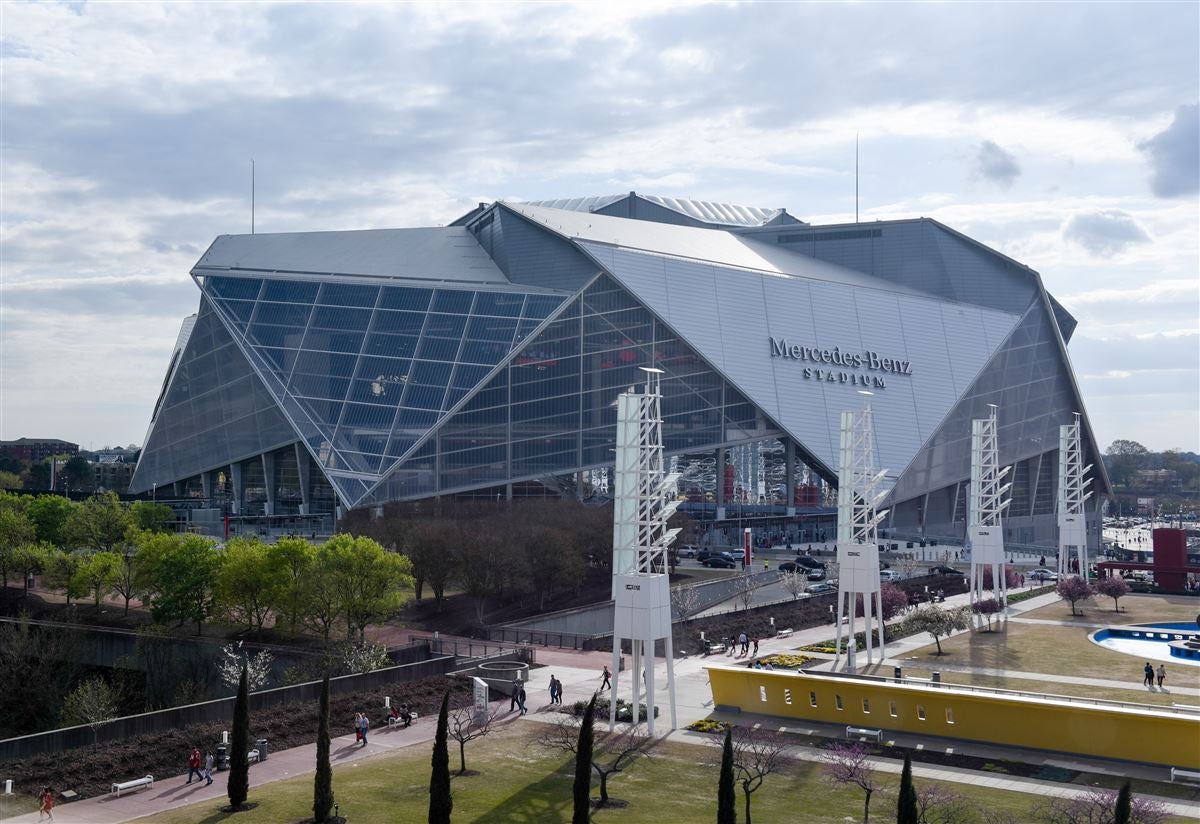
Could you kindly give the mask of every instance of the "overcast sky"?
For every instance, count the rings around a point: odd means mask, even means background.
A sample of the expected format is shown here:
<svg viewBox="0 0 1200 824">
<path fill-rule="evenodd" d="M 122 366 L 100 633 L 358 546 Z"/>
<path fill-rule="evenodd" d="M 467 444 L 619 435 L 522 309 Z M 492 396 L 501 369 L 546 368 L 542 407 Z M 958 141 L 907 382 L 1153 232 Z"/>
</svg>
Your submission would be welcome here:
<svg viewBox="0 0 1200 824">
<path fill-rule="evenodd" d="M 62 437 L 91 447 L 141 442 L 180 322 L 199 302 L 187 272 L 216 234 L 249 231 L 249 158 L 256 159 L 259 232 L 418 226 L 450 222 L 477 201 L 641 192 L 779 208 L 816 224 L 854 219 L 854 132 L 860 132 L 862 218 L 933 217 L 1039 270 L 1048 288 L 1081 322 L 1069 348 L 1100 443 L 1131 437 L 1151 447 L 1200 450 L 1200 271 L 1198 188 L 1200 3 L 821 4 L 686 5 L 643 2 L 632 5 L 519 5 L 1 4 L 3 260 L 0 437 Z"/>
</svg>

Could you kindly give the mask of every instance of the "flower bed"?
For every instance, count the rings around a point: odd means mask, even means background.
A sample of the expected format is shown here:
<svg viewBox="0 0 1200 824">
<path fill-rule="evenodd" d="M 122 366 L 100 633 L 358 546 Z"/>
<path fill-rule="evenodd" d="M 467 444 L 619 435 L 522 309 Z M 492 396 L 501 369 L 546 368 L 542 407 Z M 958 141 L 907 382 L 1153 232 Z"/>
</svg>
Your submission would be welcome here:
<svg viewBox="0 0 1200 824">
<path fill-rule="evenodd" d="M 769 663 L 775 668 L 800 669 L 806 665 L 816 660 L 809 656 L 781 653 L 777 653 L 758 659 L 761 664 L 765 665 Z"/>
<path fill-rule="evenodd" d="M 727 722 L 711 719 L 700 719 L 689 724 L 685 729 L 705 733 L 722 733 L 733 726 Z"/>
</svg>

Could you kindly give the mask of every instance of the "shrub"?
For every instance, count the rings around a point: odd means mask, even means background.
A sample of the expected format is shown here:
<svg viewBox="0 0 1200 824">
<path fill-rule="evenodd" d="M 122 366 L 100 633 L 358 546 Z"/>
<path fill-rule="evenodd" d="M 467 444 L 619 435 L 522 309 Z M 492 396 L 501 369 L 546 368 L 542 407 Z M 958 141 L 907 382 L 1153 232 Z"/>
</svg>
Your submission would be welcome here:
<svg viewBox="0 0 1200 824">
<path fill-rule="evenodd" d="M 758 659 L 764 665 L 769 663 L 775 668 L 799 669 L 815 659 L 809 656 L 798 655 L 782 653 L 777 653 Z"/>
<path fill-rule="evenodd" d="M 685 729 L 705 733 L 717 733 L 722 732 L 733 727 L 729 723 L 713 719 L 700 719 L 688 725 Z"/>
</svg>

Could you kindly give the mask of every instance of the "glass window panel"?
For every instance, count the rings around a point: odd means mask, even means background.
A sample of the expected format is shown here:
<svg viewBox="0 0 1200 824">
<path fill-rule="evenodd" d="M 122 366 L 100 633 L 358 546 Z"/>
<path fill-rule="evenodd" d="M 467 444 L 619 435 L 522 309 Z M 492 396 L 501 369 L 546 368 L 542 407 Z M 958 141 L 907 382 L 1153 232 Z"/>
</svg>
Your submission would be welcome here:
<svg viewBox="0 0 1200 824">
<path fill-rule="evenodd" d="M 433 336 L 453 338 L 458 339 L 462 337 L 467 320 L 465 316 L 433 313 L 429 315 L 424 332 L 425 336 Z"/>
<path fill-rule="evenodd" d="M 300 304 L 276 303 L 260 303 L 256 322 L 287 326 L 297 326 L 302 327 L 307 325 L 311 312 L 311 306 Z"/>
<path fill-rule="evenodd" d="M 396 311 L 382 311 L 377 311 L 373 331 L 379 332 L 403 333 L 416 335 L 420 333 L 424 325 L 425 314 L 418 312 Z"/>
<path fill-rule="evenodd" d="M 434 410 L 440 410 L 446 387 L 418 386 L 410 386 L 404 398 L 404 405 L 408 408 Z"/>
<path fill-rule="evenodd" d="M 472 312 L 476 315 L 491 315 L 516 318 L 520 315 L 525 295 L 515 293 L 493 292 L 479 292 Z"/>
<path fill-rule="evenodd" d="M 336 330 L 351 330 L 362 331 L 367 329 L 370 321 L 372 312 L 368 309 L 357 309 L 342 307 L 318 306 L 314 310 L 310 325 L 314 328 Z"/>
<path fill-rule="evenodd" d="M 396 426 L 400 430 L 416 431 L 422 433 L 434 425 L 437 419 L 437 413 L 424 410 L 406 408 L 399 410 Z M 395 454 L 395 449 L 389 449 L 389 454 Z"/>
<path fill-rule="evenodd" d="M 516 321 L 512 319 L 484 317 L 473 317 L 467 328 L 467 337 L 473 340 L 503 342 L 507 344 L 512 340 L 516 325 Z"/>
<path fill-rule="evenodd" d="M 493 365 L 499 362 L 508 353 L 508 346 L 502 343 L 479 341 L 466 341 L 458 359 L 465 363 L 484 364 Z"/>
<path fill-rule="evenodd" d="M 357 377 L 364 380 L 375 380 L 382 375 L 396 381 L 403 382 L 410 370 L 411 363 L 408 359 L 377 357 L 363 357 L 359 363 Z"/>
<path fill-rule="evenodd" d="M 434 297 L 432 308 L 433 312 L 442 312 L 458 314 L 465 314 L 470 312 L 474 295 L 472 291 L 454 290 L 437 290 Z"/>
<path fill-rule="evenodd" d="M 404 381 L 398 382 L 386 376 L 382 376 L 376 380 L 357 380 L 352 383 L 349 398 L 352 402 L 367 403 L 395 407 L 401 399 L 404 385 Z"/>
<path fill-rule="evenodd" d="M 380 287 L 326 282 L 321 288 L 319 303 L 324 306 L 361 307 L 371 307 L 375 305 Z"/>
<path fill-rule="evenodd" d="M 299 348 L 303 335 L 303 330 L 297 327 L 269 326 L 255 323 L 250 328 L 247 334 L 250 339 L 264 346 L 268 346 L 292 348 Z"/>
<path fill-rule="evenodd" d="M 455 361 L 459 347 L 459 340 L 442 338 L 427 338 L 423 339 L 418 355 L 419 358 L 449 361 Z"/>
<path fill-rule="evenodd" d="M 365 333 L 359 332 L 341 332 L 318 329 L 310 329 L 305 339 L 303 349 L 358 354 L 362 348 Z"/>
<path fill-rule="evenodd" d="M 266 280 L 263 300 L 290 303 L 310 304 L 315 302 L 320 284 L 313 282 L 302 282 L 278 280 Z"/>
<path fill-rule="evenodd" d="M 337 378 L 327 375 L 295 374 L 289 385 L 292 394 L 312 398 L 334 399 L 340 401 L 344 399 L 349 388 L 349 380 L 345 378 Z"/>
<path fill-rule="evenodd" d="M 432 361 L 420 361 L 415 364 L 411 376 L 412 381 L 419 384 L 444 387 L 449 384 L 451 372 L 453 367 L 451 363 Z"/>
<path fill-rule="evenodd" d="M 376 405 L 350 403 L 345 405 L 345 409 L 342 416 L 341 427 L 390 428 L 394 414 L 393 409 Z"/>
<path fill-rule="evenodd" d="M 460 365 L 456 368 L 453 380 L 453 385 L 458 388 L 467 389 L 472 388 L 482 381 L 490 370 L 490 367 L 482 366 Z"/>
<path fill-rule="evenodd" d="M 386 287 L 383 291 L 380 301 L 380 308 L 408 310 L 423 313 L 427 310 L 432 294 L 432 290 L 403 287 Z"/>
<path fill-rule="evenodd" d="M 548 316 L 561 305 L 563 299 L 559 297 L 543 295 L 528 295 L 524 311 L 524 317 L 541 320 Z"/>
<path fill-rule="evenodd" d="M 409 358 L 415 354 L 419 338 L 414 335 L 400 335 L 371 333 L 368 337 L 363 351 L 365 355 Z"/>
<path fill-rule="evenodd" d="M 254 311 L 255 305 L 254 301 L 228 300 L 224 300 L 218 302 L 223 309 L 244 324 L 249 322 Z"/>
<path fill-rule="evenodd" d="M 260 279 L 250 279 L 227 277 L 209 277 L 206 282 L 206 287 L 214 294 L 223 298 L 246 300 L 257 300 L 262 283 Z"/>
<path fill-rule="evenodd" d="M 290 372 L 297 356 L 297 350 L 291 349 L 260 347 L 258 350 L 265 359 L 278 371 L 284 373 Z"/>
<path fill-rule="evenodd" d="M 357 358 L 353 355 L 337 354 L 313 351 L 302 351 L 297 358 L 295 372 L 320 376 L 325 375 L 334 375 L 340 377 L 352 377 Z"/>
</svg>

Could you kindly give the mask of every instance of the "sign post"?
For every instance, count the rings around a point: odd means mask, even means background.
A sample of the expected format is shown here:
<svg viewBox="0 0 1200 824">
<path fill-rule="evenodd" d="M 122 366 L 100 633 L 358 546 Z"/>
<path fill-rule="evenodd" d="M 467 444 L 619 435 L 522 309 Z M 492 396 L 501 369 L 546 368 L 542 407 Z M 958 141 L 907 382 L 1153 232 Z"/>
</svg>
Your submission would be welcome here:
<svg viewBox="0 0 1200 824">
<path fill-rule="evenodd" d="M 744 528 L 744 568 L 748 570 L 751 568 L 752 558 L 752 531 L 750 527 Z"/>
<path fill-rule="evenodd" d="M 486 723 L 488 715 L 488 698 L 489 694 L 488 685 L 481 678 L 475 677 L 473 679 L 474 694 L 473 713 L 473 719 L 476 726 L 482 726 Z"/>
</svg>

